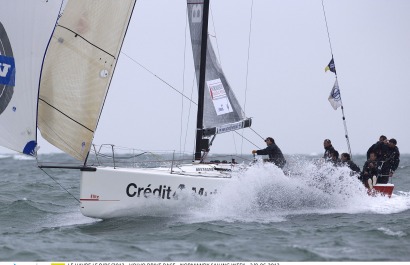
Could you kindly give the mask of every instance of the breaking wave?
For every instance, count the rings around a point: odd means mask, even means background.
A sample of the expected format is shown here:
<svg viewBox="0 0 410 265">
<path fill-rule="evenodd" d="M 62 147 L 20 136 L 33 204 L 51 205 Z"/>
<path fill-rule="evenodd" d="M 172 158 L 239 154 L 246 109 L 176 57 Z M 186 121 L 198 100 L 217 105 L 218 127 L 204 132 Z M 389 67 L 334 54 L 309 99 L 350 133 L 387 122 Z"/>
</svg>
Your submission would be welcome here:
<svg viewBox="0 0 410 265">
<path fill-rule="evenodd" d="M 410 209 L 410 194 L 403 192 L 395 194 L 390 198 L 383 196 L 369 197 L 363 184 L 355 176 L 351 176 L 349 168 L 345 167 L 335 167 L 329 163 L 317 163 L 301 159 L 295 162 L 287 174 L 272 164 L 259 162 L 246 170 L 235 175 L 231 183 L 224 187 L 216 198 L 207 205 L 206 209 L 196 212 L 197 217 L 229 221 L 262 222 L 274 222 L 286 220 L 286 215 L 345 213 L 349 214 L 366 213 L 387 214 L 400 212 Z"/>
</svg>

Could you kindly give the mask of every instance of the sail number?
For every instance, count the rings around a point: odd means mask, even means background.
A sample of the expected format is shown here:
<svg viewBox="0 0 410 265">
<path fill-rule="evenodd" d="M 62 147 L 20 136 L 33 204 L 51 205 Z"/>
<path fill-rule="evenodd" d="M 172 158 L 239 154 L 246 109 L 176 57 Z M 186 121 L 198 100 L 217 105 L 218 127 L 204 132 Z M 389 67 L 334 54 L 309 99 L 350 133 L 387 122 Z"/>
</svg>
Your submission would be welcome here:
<svg viewBox="0 0 410 265">
<path fill-rule="evenodd" d="M 201 23 L 202 21 L 202 5 L 196 4 L 194 5 L 192 5 L 191 17 L 192 23 Z"/>
</svg>

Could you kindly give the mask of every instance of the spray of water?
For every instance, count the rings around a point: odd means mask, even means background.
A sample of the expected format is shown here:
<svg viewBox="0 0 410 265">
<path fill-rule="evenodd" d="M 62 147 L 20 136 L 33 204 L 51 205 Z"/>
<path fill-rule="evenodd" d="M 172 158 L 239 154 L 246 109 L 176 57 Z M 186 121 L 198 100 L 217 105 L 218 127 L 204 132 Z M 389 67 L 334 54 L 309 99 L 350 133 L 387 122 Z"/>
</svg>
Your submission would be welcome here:
<svg viewBox="0 0 410 265">
<path fill-rule="evenodd" d="M 229 221 L 260 222 L 273 222 L 286 220 L 288 215 L 346 213 L 350 214 L 363 213 L 373 213 L 386 214 L 403 211 L 410 208 L 410 194 L 397 194 L 390 198 L 382 196 L 371 197 L 367 195 L 367 191 L 363 184 L 356 177 L 351 175 L 350 169 L 346 167 L 336 167 L 330 163 L 318 163 L 295 157 L 291 167 L 283 171 L 270 163 L 257 162 L 246 170 L 234 175 L 231 183 L 223 188 L 218 196 L 199 211 L 194 212 L 198 218 L 215 219 Z"/>
<path fill-rule="evenodd" d="M 185 222 L 203 222 L 215 220 L 264 223 L 285 221 L 290 215 L 344 213 L 351 214 L 366 213 L 387 214 L 400 212 L 410 209 L 410 192 L 397 192 L 390 198 L 381 196 L 369 197 L 366 189 L 356 176 L 352 176 L 350 170 L 346 167 L 336 167 L 329 163 L 317 163 L 302 157 L 293 157 L 292 166 L 283 171 L 271 163 L 258 162 L 240 172 L 234 173 L 230 182 L 219 190 L 217 195 L 209 196 L 200 196 L 188 190 L 181 191 L 176 200 L 142 200 L 134 212 L 128 208 L 120 209 L 113 216 L 141 216 L 172 217 Z"/>
</svg>

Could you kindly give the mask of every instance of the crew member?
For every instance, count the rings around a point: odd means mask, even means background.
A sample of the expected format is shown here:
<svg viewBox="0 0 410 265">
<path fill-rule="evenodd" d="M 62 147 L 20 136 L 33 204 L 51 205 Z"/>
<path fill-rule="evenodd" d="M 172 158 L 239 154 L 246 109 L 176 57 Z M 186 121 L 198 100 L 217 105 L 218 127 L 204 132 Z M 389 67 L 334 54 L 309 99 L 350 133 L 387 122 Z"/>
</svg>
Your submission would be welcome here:
<svg viewBox="0 0 410 265">
<path fill-rule="evenodd" d="M 360 171 L 361 171 L 359 167 L 351 160 L 350 154 L 346 153 L 342 153 L 341 155 L 341 159 L 342 165 L 346 165 L 348 167 L 352 170 L 351 175 L 358 174 L 356 175 L 360 176 Z"/>
<path fill-rule="evenodd" d="M 326 161 L 332 160 L 332 154 L 335 150 L 331 143 L 332 142 L 328 139 L 325 139 L 323 144 L 324 146 L 325 151 L 323 157 L 325 160 Z"/>
<path fill-rule="evenodd" d="M 375 153 L 378 159 L 381 159 L 382 154 L 386 152 L 387 148 L 387 137 L 383 135 L 382 135 L 379 137 L 379 141 L 374 144 L 368 149 L 367 154 L 367 159 L 371 158 L 370 157 L 370 153 L 373 152 Z"/>
<path fill-rule="evenodd" d="M 266 155 L 270 156 L 268 161 L 273 163 L 280 168 L 281 168 L 282 170 L 286 163 L 286 161 L 281 150 L 280 149 L 275 143 L 274 139 L 271 137 L 267 137 L 265 140 L 267 146 L 265 149 L 257 150 L 252 150 L 252 154 L 262 155 Z"/>
<path fill-rule="evenodd" d="M 379 163 L 381 163 L 381 175 L 378 179 L 378 183 L 384 184 L 388 183 L 389 179 L 389 177 L 392 177 L 400 162 L 400 153 L 398 148 L 396 139 L 393 138 L 388 141 L 386 150 L 382 155 L 381 159 Z"/>
<path fill-rule="evenodd" d="M 340 166 L 341 164 L 341 160 L 339 158 L 339 153 L 338 151 L 333 149 L 333 151 L 331 153 L 331 158 L 330 162 L 332 162 L 334 166 Z"/>
<path fill-rule="evenodd" d="M 373 186 L 376 185 L 377 181 L 378 170 L 377 169 L 377 158 L 375 153 L 374 152 L 370 152 L 369 156 L 369 160 L 366 161 L 363 167 L 363 170 L 361 176 L 364 185 L 370 189 L 373 189 Z"/>
</svg>

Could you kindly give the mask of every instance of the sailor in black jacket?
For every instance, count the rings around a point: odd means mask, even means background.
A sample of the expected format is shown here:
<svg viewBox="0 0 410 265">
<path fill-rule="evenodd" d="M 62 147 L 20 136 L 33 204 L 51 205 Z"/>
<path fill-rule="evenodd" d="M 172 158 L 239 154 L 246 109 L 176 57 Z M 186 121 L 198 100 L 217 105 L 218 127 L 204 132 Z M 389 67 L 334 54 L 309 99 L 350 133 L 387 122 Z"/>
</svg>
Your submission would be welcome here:
<svg viewBox="0 0 410 265">
<path fill-rule="evenodd" d="M 368 149 L 367 154 L 367 159 L 371 158 L 370 157 L 370 153 L 373 152 L 375 153 L 378 159 L 380 159 L 383 153 L 385 153 L 388 147 L 387 146 L 388 140 L 387 142 L 387 137 L 383 135 L 382 134 L 379 138 L 379 141 L 374 144 Z"/>
<path fill-rule="evenodd" d="M 325 139 L 323 144 L 324 146 L 325 151 L 323 157 L 326 160 L 324 161 L 328 161 L 332 160 L 332 154 L 335 150 L 331 143 L 332 142 L 328 139 Z"/>
<path fill-rule="evenodd" d="M 400 153 L 398 148 L 396 139 L 393 138 L 388 141 L 388 147 L 386 151 L 382 154 L 381 160 L 380 162 L 382 163 L 381 170 L 381 175 L 378 179 L 378 183 L 384 183 L 382 184 L 388 183 L 389 177 L 392 177 L 400 162 Z"/>
<path fill-rule="evenodd" d="M 263 155 L 269 155 L 269 162 L 273 162 L 278 167 L 283 169 L 286 163 L 286 161 L 281 150 L 280 149 L 275 143 L 274 139 L 271 137 L 267 137 L 265 140 L 267 147 L 264 149 L 258 150 L 254 150 L 253 149 L 252 154 Z"/>
<path fill-rule="evenodd" d="M 349 167 L 352 171 L 352 175 L 356 174 L 359 175 L 360 175 L 360 171 L 361 171 L 359 167 L 351 160 L 350 154 L 346 153 L 342 153 L 341 155 L 341 159 L 342 165 L 345 165 Z"/>
<path fill-rule="evenodd" d="M 361 176 L 363 182 L 368 188 L 372 189 L 375 184 L 376 184 L 378 179 L 377 177 L 378 173 L 377 164 L 377 157 L 375 153 L 374 152 L 370 152 L 369 157 L 370 155 L 369 160 L 366 161 L 363 167 L 363 170 Z"/>
</svg>

